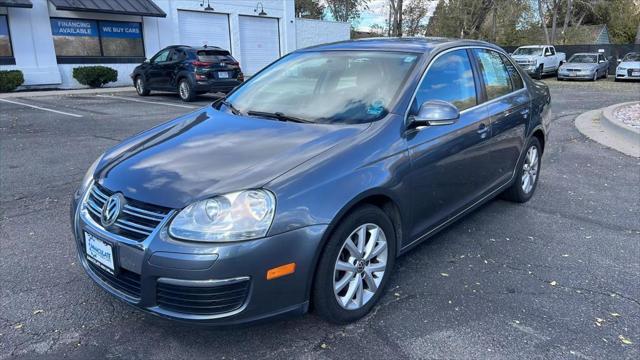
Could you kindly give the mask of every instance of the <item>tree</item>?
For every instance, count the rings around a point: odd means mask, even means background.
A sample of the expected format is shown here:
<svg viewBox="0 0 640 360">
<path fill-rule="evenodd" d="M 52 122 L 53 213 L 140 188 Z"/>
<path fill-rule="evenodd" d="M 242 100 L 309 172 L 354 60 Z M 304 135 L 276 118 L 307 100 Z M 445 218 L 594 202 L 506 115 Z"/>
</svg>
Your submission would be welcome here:
<svg viewBox="0 0 640 360">
<path fill-rule="evenodd" d="M 494 5 L 496 0 L 440 0 L 437 5 L 434 14 L 427 27 L 427 34 L 434 36 L 438 36 L 468 38 L 480 38 L 480 29 Z"/>
<path fill-rule="evenodd" d="M 403 9 L 402 24 L 403 34 L 409 36 L 424 35 L 427 26 L 425 20 L 428 16 L 431 0 L 409 0 L 407 4 Z"/>
<path fill-rule="evenodd" d="M 325 0 L 328 8 L 336 21 L 349 22 L 359 19 L 362 10 L 368 9 L 368 4 L 370 0 Z"/>
<path fill-rule="evenodd" d="M 390 25 L 391 36 L 402 37 L 403 29 L 403 0 L 389 0 L 390 8 L 390 14 L 391 12 L 390 18 L 392 21 Z"/>
<path fill-rule="evenodd" d="M 295 9 L 296 17 L 301 18 L 317 19 L 322 20 L 324 17 L 325 5 L 321 4 L 319 0 L 295 0 Z"/>
</svg>

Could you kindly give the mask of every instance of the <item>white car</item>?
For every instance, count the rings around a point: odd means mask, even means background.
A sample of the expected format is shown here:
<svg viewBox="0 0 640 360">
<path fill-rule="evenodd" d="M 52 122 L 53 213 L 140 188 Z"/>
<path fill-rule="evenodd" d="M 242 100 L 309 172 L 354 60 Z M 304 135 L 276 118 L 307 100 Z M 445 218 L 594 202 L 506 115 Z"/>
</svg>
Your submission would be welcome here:
<svg viewBox="0 0 640 360">
<path fill-rule="evenodd" d="M 626 55 L 622 60 L 618 60 L 618 66 L 616 70 L 616 74 L 615 81 L 626 80 L 640 80 L 640 53 L 636 52 L 631 52 Z"/>
<path fill-rule="evenodd" d="M 516 49 L 510 56 L 529 74 L 538 79 L 541 79 L 544 74 L 556 74 L 560 66 L 566 61 L 566 54 L 561 52 L 556 52 L 554 46 L 548 45 L 532 45 L 530 46 L 523 46 Z"/>
</svg>

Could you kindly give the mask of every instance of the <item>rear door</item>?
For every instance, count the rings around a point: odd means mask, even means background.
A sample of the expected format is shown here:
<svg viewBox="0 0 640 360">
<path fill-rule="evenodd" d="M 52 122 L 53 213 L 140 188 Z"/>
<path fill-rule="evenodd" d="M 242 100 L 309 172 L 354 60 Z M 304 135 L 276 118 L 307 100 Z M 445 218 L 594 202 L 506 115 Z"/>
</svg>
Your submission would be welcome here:
<svg viewBox="0 0 640 360">
<path fill-rule="evenodd" d="M 492 135 L 487 144 L 486 150 L 490 155 L 491 160 L 487 167 L 491 181 L 491 188 L 496 188 L 507 183 L 511 180 L 526 139 L 526 128 L 530 114 L 530 96 L 519 73 L 514 65 L 505 55 L 491 49 L 479 48 L 472 51 L 474 55 L 479 72 L 483 89 L 483 99 L 486 103 L 485 108 L 491 121 Z"/>
</svg>

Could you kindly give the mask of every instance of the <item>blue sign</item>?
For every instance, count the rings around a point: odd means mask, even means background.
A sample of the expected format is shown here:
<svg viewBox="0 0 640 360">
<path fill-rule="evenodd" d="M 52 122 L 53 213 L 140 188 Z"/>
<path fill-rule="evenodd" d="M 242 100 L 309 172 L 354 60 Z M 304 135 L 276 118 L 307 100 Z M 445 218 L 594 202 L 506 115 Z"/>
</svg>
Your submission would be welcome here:
<svg viewBox="0 0 640 360">
<path fill-rule="evenodd" d="M 132 22 L 120 22 L 104 21 L 100 21 L 100 33 L 102 37 L 115 38 L 142 38 L 141 28 L 140 23 Z"/>
<path fill-rule="evenodd" d="M 51 24 L 52 32 L 53 36 L 73 36 L 96 37 L 98 36 L 98 31 L 97 22 L 90 20 L 68 19 L 51 19 Z"/>
<path fill-rule="evenodd" d="M 7 17 L 4 15 L 0 15 L 0 36 L 8 36 L 9 34 L 7 22 Z"/>
</svg>

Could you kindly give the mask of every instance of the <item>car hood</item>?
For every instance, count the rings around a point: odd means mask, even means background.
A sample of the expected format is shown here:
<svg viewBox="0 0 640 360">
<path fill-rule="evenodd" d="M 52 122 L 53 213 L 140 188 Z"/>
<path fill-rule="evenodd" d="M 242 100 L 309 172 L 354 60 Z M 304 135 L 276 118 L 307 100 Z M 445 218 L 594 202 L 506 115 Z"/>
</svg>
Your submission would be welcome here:
<svg viewBox="0 0 640 360">
<path fill-rule="evenodd" d="M 537 56 L 527 55 L 513 55 L 511 56 L 514 60 L 519 61 L 533 61 L 537 59 L 538 58 Z"/>
<path fill-rule="evenodd" d="M 592 63 L 566 63 L 560 68 L 565 69 L 571 69 L 588 70 L 592 70 L 596 68 L 597 68 L 598 64 Z"/>
<path fill-rule="evenodd" d="M 624 67 L 625 68 L 629 68 L 640 69 L 640 61 L 629 61 L 625 62 L 621 62 L 618 66 Z"/>
<path fill-rule="evenodd" d="M 126 197 L 149 203 L 172 208 L 181 208 L 195 201 L 218 194 L 252 188 L 259 188 L 274 178 L 338 144 L 349 144 L 351 139 L 367 128 L 367 124 L 355 125 L 303 124 L 251 117 L 236 116 L 219 111 L 210 106 L 159 126 L 129 139 L 105 153 L 97 168 L 94 177 L 98 183 L 110 190 L 122 192 Z"/>
</svg>

